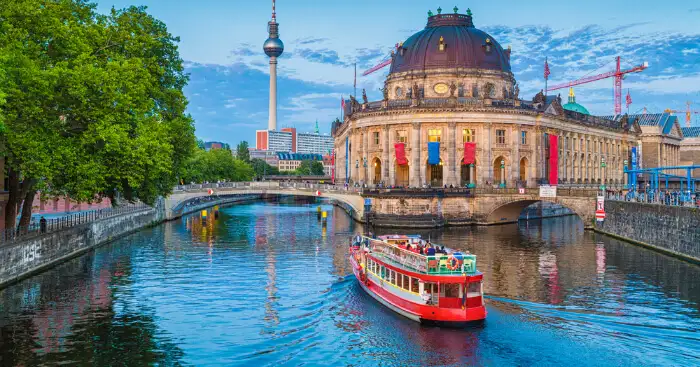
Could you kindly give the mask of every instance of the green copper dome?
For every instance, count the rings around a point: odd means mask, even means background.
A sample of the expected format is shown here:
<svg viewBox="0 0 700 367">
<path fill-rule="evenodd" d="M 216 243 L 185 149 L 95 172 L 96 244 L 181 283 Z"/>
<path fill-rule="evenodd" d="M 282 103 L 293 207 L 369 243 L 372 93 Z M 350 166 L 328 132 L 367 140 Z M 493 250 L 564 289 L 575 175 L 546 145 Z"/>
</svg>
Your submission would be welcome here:
<svg viewBox="0 0 700 367">
<path fill-rule="evenodd" d="M 566 110 L 581 113 L 586 115 L 590 115 L 589 111 L 583 106 L 577 103 L 576 104 L 575 95 L 573 89 L 574 88 L 570 88 L 569 95 L 568 103 L 563 105 L 562 107 Z"/>
</svg>

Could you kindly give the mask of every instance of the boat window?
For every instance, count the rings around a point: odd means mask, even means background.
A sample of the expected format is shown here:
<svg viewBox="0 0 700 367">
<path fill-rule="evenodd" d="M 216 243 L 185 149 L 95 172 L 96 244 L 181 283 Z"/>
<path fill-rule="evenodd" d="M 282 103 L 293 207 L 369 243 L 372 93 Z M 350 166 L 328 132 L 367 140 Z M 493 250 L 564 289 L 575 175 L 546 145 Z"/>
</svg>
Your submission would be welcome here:
<svg viewBox="0 0 700 367">
<path fill-rule="evenodd" d="M 468 295 L 470 296 L 474 296 L 473 293 L 481 293 L 481 287 L 480 289 L 481 283 L 479 282 L 472 282 L 468 284 Z"/>
<path fill-rule="evenodd" d="M 392 270 L 391 273 L 391 277 L 390 282 L 395 285 L 396 285 L 396 272 Z"/>
<path fill-rule="evenodd" d="M 386 278 L 386 270 L 384 266 L 380 266 L 380 277 L 384 279 Z"/>
<path fill-rule="evenodd" d="M 459 297 L 459 288 L 460 284 L 451 284 L 447 283 L 449 284 L 443 284 L 442 287 L 444 290 L 444 297 L 453 298 Z"/>
<path fill-rule="evenodd" d="M 411 278 L 411 291 L 415 293 L 418 293 L 419 291 L 419 282 L 418 278 Z"/>
<path fill-rule="evenodd" d="M 408 290 L 410 290 L 410 284 L 411 278 L 408 276 L 404 276 L 403 281 L 403 289 Z"/>
</svg>

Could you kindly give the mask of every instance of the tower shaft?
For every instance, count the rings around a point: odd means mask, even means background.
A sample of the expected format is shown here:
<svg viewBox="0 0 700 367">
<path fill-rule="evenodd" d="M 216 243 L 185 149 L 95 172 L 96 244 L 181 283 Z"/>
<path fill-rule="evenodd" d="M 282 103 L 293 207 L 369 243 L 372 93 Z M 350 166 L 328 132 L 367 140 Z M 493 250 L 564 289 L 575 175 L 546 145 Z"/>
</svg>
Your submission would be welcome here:
<svg viewBox="0 0 700 367">
<path fill-rule="evenodd" d="M 271 57 L 269 62 L 270 66 L 270 74 L 269 107 L 269 113 L 268 130 L 276 130 L 277 126 L 277 57 Z"/>
</svg>

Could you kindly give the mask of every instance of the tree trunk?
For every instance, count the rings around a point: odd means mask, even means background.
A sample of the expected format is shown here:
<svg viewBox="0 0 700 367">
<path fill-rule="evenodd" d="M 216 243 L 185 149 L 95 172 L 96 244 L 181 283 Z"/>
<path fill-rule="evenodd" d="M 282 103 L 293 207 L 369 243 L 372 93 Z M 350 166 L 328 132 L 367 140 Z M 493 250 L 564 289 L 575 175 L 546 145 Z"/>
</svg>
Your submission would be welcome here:
<svg viewBox="0 0 700 367">
<path fill-rule="evenodd" d="M 19 195 L 20 188 L 19 187 L 19 173 L 12 169 L 8 167 L 8 200 L 5 207 L 5 226 L 6 230 L 15 229 L 17 210 L 18 201 L 20 200 Z"/>
<path fill-rule="evenodd" d="M 17 204 L 16 202 L 17 207 L 16 212 L 18 213 L 20 212 L 22 208 L 23 200 L 32 185 L 32 181 L 27 179 L 26 179 L 19 183 L 19 193 L 17 197 Z"/>
<path fill-rule="evenodd" d="M 36 194 L 36 190 L 30 188 L 26 193 L 24 198 L 24 202 L 23 206 L 19 225 L 22 230 L 26 231 L 31 221 L 32 210 L 33 204 L 33 200 Z"/>
</svg>

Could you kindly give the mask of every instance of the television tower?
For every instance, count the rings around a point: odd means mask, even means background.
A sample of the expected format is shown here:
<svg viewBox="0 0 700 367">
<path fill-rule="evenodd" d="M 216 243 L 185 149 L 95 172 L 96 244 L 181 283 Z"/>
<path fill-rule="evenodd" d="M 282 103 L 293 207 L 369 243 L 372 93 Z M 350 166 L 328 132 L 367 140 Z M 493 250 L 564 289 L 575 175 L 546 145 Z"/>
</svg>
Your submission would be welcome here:
<svg viewBox="0 0 700 367">
<path fill-rule="evenodd" d="M 268 25 L 269 38 L 265 42 L 263 47 L 266 55 L 270 58 L 269 62 L 270 66 L 270 80 L 269 113 L 268 130 L 276 130 L 277 126 L 277 58 L 282 55 L 284 48 L 284 44 L 279 38 L 279 25 L 276 20 L 275 0 L 272 0 L 272 17 Z"/>
</svg>

